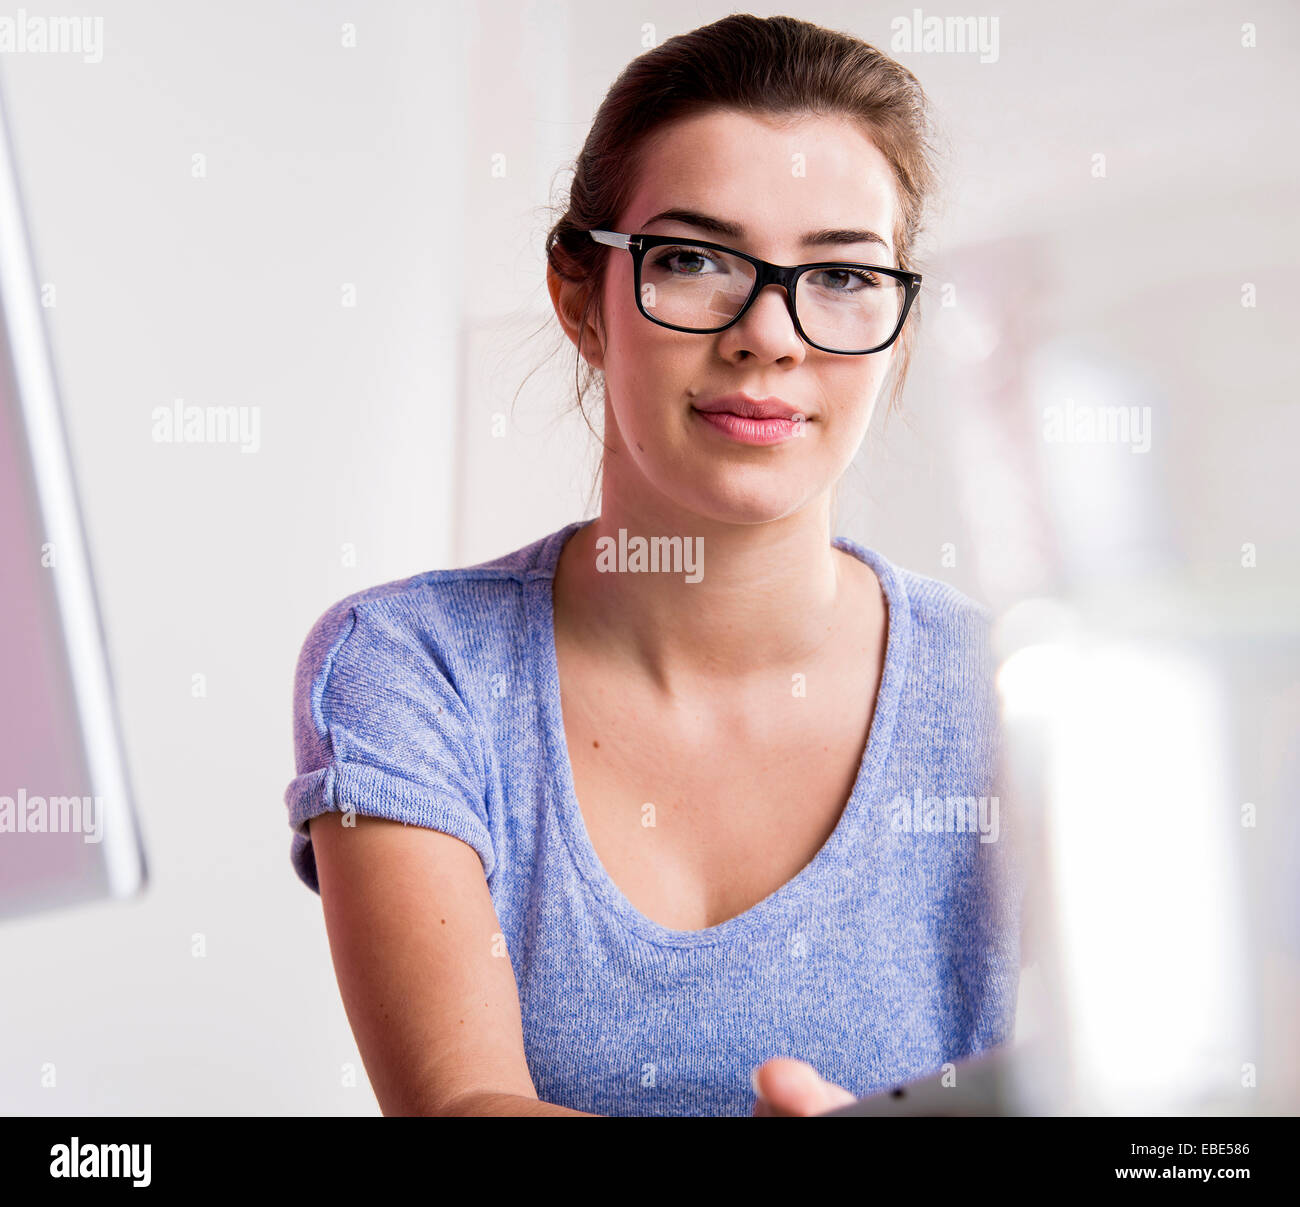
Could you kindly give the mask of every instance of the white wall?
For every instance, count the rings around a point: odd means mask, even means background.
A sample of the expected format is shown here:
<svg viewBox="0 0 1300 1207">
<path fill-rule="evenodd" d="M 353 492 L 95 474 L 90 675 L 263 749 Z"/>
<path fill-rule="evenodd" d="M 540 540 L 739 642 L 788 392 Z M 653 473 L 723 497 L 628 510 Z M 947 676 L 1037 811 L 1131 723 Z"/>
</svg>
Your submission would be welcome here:
<svg viewBox="0 0 1300 1207">
<path fill-rule="evenodd" d="M 374 1112 L 370 1088 L 340 1089 L 340 1065 L 357 1058 L 332 973 L 318 899 L 292 876 L 283 790 L 292 774 L 291 687 L 296 652 L 314 618 L 348 591 L 451 561 L 465 143 L 466 69 L 462 18 L 430 4 L 106 2 L 81 11 L 103 17 L 104 53 L 98 64 L 63 55 L 6 54 L 0 62 L 41 276 L 58 290 L 49 315 L 153 882 L 139 903 L 79 910 L 5 926 L 0 937 L 10 990 L 0 1003 L 0 1109 L 27 1113 Z M 151 412 L 178 397 L 195 404 L 260 407 L 260 449 L 155 443 Z M 29 2 L 30 15 L 70 14 L 75 9 Z M 206 178 L 192 177 L 192 155 L 206 155 Z M 206 698 L 192 697 L 192 675 L 206 675 Z M 357 23 L 355 47 L 342 46 L 345 21 Z M 45 1063 L 54 1064 L 57 1088 L 40 1085 Z M 356 306 L 343 307 L 343 284 L 356 285 Z M 190 954 L 196 933 L 207 943 L 204 959 Z M 343 565 L 343 544 L 355 546 L 355 566 Z"/>
<path fill-rule="evenodd" d="M 724 15 L 729 5 L 514 2 L 364 6 L 314 0 L 170 4 L 120 0 L 94 6 L 105 22 L 103 62 L 12 53 L 1 62 L 42 278 L 58 286 L 52 327 L 154 880 L 141 902 L 32 920 L 0 931 L 13 991 L 0 997 L 0 1027 L 24 1042 L 0 1045 L 0 1110 L 28 1113 L 370 1113 L 375 1110 L 337 994 L 317 899 L 292 877 L 281 794 L 292 771 L 289 708 L 293 661 L 310 621 L 346 592 L 420 570 L 495 557 L 583 515 L 594 446 L 572 407 L 569 345 L 525 386 L 505 438 L 490 428 L 555 337 L 522 338 L 548 315 L 542 250 L 550 181 L 575 155 L 606 87 L 643 45 Z M 1018 0 L 997 5 L 1000 57 L 900 52 L 931 94 L 948 137 L 948 199 L 928 247 L 925 332 L 901 418 L 877 422 L 842 494 L 842 530 L 912 568 L 992 598 L 994 551 L 979 544 L 981 498 L 1006 474 L 993 446 L 973 457 L 961 342 L 996 320 L 1002 342 L 978 379 L 994 399 L 1035 402 L 1019 374 L 1062 341 L 1157 407 L 1162 435 L 1145 488 L 1160 519 L 1160 545 L 1201 581 L 1228 581 L 1246 539 L 1271 552 L 1265 581 L 1292 579 L 1297 520 L 1288 479 L 1300 430 L 1293 378 L 1297 91 L 1286 50 L 1297 30 L 1293 6 L 1261 0 L 1244 17 L 1210 2 L 1045 6 Z M 160 445 L 150 439 L 151 410 L 175 399 L 261 407 L 261 451 Z M 833 2 L 761 6 L 853 32 L 888 49 L 893 11 Z M 1258 23 L 1258 47 L 1240 47 L 1243 19 Z M 1242 283 L 1257 283 L 1259 306 L 1240 307 Z M 345 1063 L 356 1062 L 360 1087 L 340 1086 Z M 92 11 L 28 2 L 31 14 Z M 357 21 L 357 46 L 340 46 L 344 22 Z M 40 1086 L 44 1063 L 57 1066 L 57 1089 Z M 193 674 L 207 675 L 207 698 L 191 697 Z M 357 284 L 357 306 L 340 305 L 343 283 Z M 193 154 L 206 154 L 206 179 L 191 177 Z"/>
</svg>

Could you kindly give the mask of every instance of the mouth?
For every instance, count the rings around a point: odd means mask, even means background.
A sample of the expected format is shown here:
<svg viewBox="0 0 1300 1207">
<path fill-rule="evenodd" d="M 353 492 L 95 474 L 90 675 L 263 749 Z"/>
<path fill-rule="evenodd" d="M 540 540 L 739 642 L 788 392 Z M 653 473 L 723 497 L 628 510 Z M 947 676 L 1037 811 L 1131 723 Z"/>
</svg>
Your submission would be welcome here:
<svg viewBox="0 0 1300 1207">
<path fill-rule="evenodd" d="M 736 442 L 752 445 L 771 445 L 802 437 L 810 420 L 802 412 L 780 398 L 754 399 L 745 394 L 737 393 L 706 400 L 693 406 L 693 411 L 711 429 Z"/>
<path fill-rule="evenodd" d="M 808 418 L 797 408 L 775 396 L 760 400 L 743 393 L 732 393 L 695 404 L 694 409 L 704 414 L 731 414 L 743 418 L 758 420 L 779 419 L 804 421 Z"/>
</svg>

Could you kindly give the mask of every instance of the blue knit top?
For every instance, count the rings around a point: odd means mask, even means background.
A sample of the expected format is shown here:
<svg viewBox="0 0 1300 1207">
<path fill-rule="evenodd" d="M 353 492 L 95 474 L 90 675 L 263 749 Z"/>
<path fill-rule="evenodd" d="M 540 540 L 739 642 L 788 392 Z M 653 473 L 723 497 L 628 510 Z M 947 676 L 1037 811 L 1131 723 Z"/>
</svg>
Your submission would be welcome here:
<svg viewBox="0 0 1300 1207">
<path fill-rule="evenodd" d="M 1018 984 L 1020 891 L 995 788 L 998 733 L 986 610 L 947 584 L 896 567 L 879 554 L 841 536 L 832 543 L 867 562 L 881 582 L 889 609 L 886 653 L 874 716 L 852 794 L 831 836 L 799 874 L 741 915 L 700 931 L 671 930 L 641 915 L 610 879 L 592 847 L 577 803 L 562 720 L 553 623 L 552 579 L 562 545 L 585 521 L 577 521 L 510 554 L 472 567 L 434 571 L 357 592 L 331 607 L 313 626 L 299 656 L 293 702 L 297 774 L 286 789 L 292 865 L 304 884 L 320 892 L 306 820 L 320 812 L 350 810 L 444 831 L 479 853 L 518 985 L 527 1065 L 541 1100 L 604 1115 L 748 1115 L 755 1105 L 750 1070 L 776 1055 L 806 1059 L 830 1080 L 861 1096 L 932 1072 L 1010 1038 Z"/>
</svg>

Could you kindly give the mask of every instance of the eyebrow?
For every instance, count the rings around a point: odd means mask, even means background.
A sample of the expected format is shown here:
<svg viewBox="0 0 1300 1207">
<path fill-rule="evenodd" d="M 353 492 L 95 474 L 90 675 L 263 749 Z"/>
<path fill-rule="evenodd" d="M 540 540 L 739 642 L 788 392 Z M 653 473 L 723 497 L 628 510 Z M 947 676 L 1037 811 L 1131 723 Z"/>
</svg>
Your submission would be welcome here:
<svg viewBox="0 0 1300 1207">
<path fill-rule="evenodd" d="M 672 221 L 695 227 L 713 234 L 738 239 L 745 238 L 745 228 L 740 224 L 688 209 L 672 208 L 661 212 L 646 221 L 644 227 L 660 221 Z M 873 244 L 889 250 L 888 242 L 872 230 L 851 228 L 827 228 L 806 233 L 802 240 L 802 246 L 810 247 L 861 244 Z"/>
</svg>

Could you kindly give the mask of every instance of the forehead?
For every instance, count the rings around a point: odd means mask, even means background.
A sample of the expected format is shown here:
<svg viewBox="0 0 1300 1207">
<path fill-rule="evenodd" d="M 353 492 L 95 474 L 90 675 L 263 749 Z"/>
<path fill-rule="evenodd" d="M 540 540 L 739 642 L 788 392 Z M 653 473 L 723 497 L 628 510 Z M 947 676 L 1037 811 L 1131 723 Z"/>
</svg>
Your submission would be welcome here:
<svg viewBox="0 0 1300 1207">
<path fill-rule="evenodd" d="M 623 218 L 627 225 L 619 228 L 633 230 L 652 215 L 671 207 L 700 211 L 740 224 L 747 233 L 744 249 L 757 254 L 792 254 L 804 232 L 821 228 L 870 227 L 892 244 L 896 197 L 892 171 L 883 154 L 860 125 L 842 116 L 769 117 L 721 110 L 673 122 L 657 130 L 643 147 L 638 179 Z"/>
</svg>

